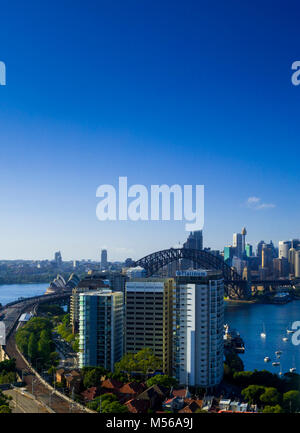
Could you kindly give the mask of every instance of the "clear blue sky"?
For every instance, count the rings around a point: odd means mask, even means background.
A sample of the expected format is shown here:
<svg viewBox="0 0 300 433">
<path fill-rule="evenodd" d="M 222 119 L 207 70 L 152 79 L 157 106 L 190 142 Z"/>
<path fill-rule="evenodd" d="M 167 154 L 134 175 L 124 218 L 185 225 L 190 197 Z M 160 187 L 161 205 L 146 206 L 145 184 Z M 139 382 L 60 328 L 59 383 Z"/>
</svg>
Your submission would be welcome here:
<svg viewBox="0 0 300 433">
<path fill-rule="evenodd" d="M 137 258 L 156 250 L 169 247 L 187 238 L 183 222 L 97 222 L 95 211 L 98 200 L 95 195 L 98 185 L 117 182 L 118 176 L 128 176 L 129 184 L 205 184 L 204 244 L 213 248 L 221 248 L 232 241 L 232 233 L 246 225 L 250 242 L 288 239 L 300 235 L 299 219 L 300 215 L 299 193 L 300 87 L 291 85 L 291 63 L 300 59 L 300 8 L 296 1 L 191 1 L 163 0 L 35 1 L 8 1 L 0 7 L 0 58 L 7 66 L 7 87 L 0 87 L 0 190 L 1 196 L 0 259 L 27 258 L 52 258 L 54 251 L 60 249 L 64 259 L 98 258 L 102 247 L 108 247 L 110 260 Z M 249 196 L 260 200 L 246 206 Z"/>
</svg>

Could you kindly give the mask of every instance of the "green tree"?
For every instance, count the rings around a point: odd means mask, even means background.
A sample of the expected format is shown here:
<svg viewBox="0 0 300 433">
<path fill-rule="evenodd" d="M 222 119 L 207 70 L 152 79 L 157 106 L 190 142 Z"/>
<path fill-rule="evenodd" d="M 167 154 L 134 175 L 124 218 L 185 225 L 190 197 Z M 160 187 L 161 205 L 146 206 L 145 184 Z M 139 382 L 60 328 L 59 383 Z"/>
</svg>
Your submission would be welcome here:
<svg viewBox="0 0 300 433">
<path fill-rule="evenodd" d="M 231 374 L 234 374 L 236 372 L 242 371 L 244 370 L 244 366 L 243 362 L 239 356 L 233 351 L 229 351 L 231 352 L 227 352 L 225 358 L 225 364 L 229 367 Z"/>
<path fill-rule="evenodd" d="M 292 390 L 283 394 L 283 406 L 287 412 L 296 412 L 300 410 L 300 392 L 296 390 Z"/>
<path fill-rule="evenodd" d="M 91 370 L 84 373 L 83 378 L 83 384 L 85 388 L 88 388 L 96 386 L 100 386 L 102 375 L 103 377 L 103 369 L 95 368 Z"/>
<path fill-rule="evenodd" d="M 152 349 L 148 348 L 144 348 L 135 354 L 129 353 L 125 354 L 121 360 L 121 361 L 115 364 L 115 371 L 119 373 L 122 372 L 126 372 L 130 376 L 134 372 L 142 373 L 145 377 L 149 372 L 157 371 L 156 370 L 162 368 L 162 363 L 160 359 L 154 355 Z"/>
<path fill-rule="evenodd" d="M 51 350 L 51 340 L 49 337 L 49 335 L 46 330 L 43 330 L 40 335 L 40 338 L 38 342 L 38 349 L 39 355 L 43 360 L 45 362 L 49 361 Z"/>
<path fill-rule="evenodd" d="M 247 388 L 243 389 L 241 393 L 244 399 L 245 399 L 251 404 L 259 404 L 260 402 L 260 396 L 265 392 L 265 388 L 263 386 L 255 385 L 249 385 Z"/>
<path fill-rule="evenodd" d="M 170 388 L 173 386 L 179 385 L 176 379 L 167 375 L 156 375 L 147 380 L 147 386 L 150 387 L 153 385 L 157 384 Z"/>
<path fill-rule="evenodd" d="M 276 388 L 268 387 L 270 388 L 265 388 L 265 390 L 263 394 L 261 394 L 260 398 L 261 402 L 265 404 L 266 405 L 274 406 L 279 404 L 281 400 L 281 395 L 277 390 Z"/>
<path fill-rule="evenodd" d="M 283 408 L 279 405 L 278 404 L 274 406 L 268 406 L 270 405 L 265 406 L 264 410 L 263 408 L 263 413 L 284 413 L 284 412 Z"/>
<path fill-rule="evenodd" d="M 0 408 L 0 413 L 11 413 L 11 410 L 8 405 L 1 405 Z"/>
<path fill-rule="evenodd" d="M 38 350 L 37 339 L 34 333 L 31 333 L 29 338 L 28 347 L 28 355 L 30 359 L 31 362 L 33 362 L 37 357 Z"/>
</svg>

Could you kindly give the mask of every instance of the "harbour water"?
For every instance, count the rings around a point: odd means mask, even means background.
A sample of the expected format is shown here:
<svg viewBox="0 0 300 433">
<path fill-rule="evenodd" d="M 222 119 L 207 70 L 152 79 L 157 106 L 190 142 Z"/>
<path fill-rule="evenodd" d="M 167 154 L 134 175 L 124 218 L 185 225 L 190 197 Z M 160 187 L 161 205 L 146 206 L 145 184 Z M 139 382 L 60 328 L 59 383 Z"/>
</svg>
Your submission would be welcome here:
<svg viewBox="0 0 300 433">
<path fill-rule="evenodd" d="M 3 305 L 16 300 L 21 297 L 30 297 L 43 294 L 49 286 L 46 282 L 41 284 L 18 284 L 4 285 L 0 285 L 0 303 Z"/>
<path fill-rule="evenodd" d="M 245 343 L 245 354 L 239 354 L 244 363 L 245 370 L 264 369 L 268 370 L 274 373 L 279 373 L 280 366 L 272 366 L 272 362 L 280 361 L 282 373 L 288 372 L 290 368 L 295 367 L 300 375 L 300 345 L 296 346 L 292 344 L 292 334 L 287 334 L 286 330 L 291 327 L 292 322 L 296 321 L 300 321 L 300 301 L 293 301 L 284 305 L 264 304 L 238 303 L 230 301 L 225 303 L 225 322 L 238 331 Z M 283 352 L 278 360 L 275 353 L 278 350 Z M 263 361 L 266 356 L 270 357 L 271 361 L 267 363 Z M 288 337 L 288 342 L 283 342 L 282 337 Z M 262 332 L 266 334 L 265 338 L 260 337 Z"/>
</svg>

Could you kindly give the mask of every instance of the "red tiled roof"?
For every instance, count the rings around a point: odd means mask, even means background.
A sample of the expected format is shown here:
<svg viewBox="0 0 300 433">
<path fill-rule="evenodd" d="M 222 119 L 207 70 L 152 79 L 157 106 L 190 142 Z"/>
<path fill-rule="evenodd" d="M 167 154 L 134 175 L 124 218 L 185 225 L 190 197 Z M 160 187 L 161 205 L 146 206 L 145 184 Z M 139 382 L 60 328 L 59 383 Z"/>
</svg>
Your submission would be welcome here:
<svg viewBox="0 0 300 433">
<path fill-rule="evenodd" d="M 144 391 L 144 387 L 142 384 L 135 382 L 130 382 L 128 383 L 123 385 L 119 390 L 120 393 L 123 394 L 138 394 Z"/>
<path fill-rule="evenodd" d="M 146 413 L 150 406 L 150 402 L 145 400 L 133 399 L 132 399 L 125 403 L 130 413 Z"/>
<path fill-rule="evenodd" d="M 99 388 L 95 387 L 92 387 L 87 389 L 83 392 L 81 394 L 85 400 L 90 401 L 92 400 L 100 394 L 99 392 Z"/>
<path fill-rule="evenodd" d="M 123 386 L 123 383 L 117 380 L 113 379 L 107 379 L 103 381 L 101 385 L 102 387 L 102 388 L 118 390 Z"/>
<path fill-rule="evenodd" d="M 202 401 L 200 400 L 192 400 L 188 405 L 183 408 L 184 409 L 179 410 L 179 413 L 195 413 L 196 411 L 197 410 L 202 408 Z"/>
</svg>

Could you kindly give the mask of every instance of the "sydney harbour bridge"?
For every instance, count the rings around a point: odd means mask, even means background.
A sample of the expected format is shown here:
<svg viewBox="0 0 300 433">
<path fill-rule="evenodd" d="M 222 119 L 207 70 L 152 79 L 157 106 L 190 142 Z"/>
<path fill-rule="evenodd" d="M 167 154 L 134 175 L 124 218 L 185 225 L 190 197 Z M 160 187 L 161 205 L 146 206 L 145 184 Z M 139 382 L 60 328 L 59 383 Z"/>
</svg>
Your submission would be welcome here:
<svg viewBox="0 0 300 433">
<path fill-rule="evenodd" d="M 190 260 L 200 268 L 221 271 L 224 279 L 225 291 L 225 295 L 231 298 L 246 299 L 251 295 L 251 285 L 262 285 L 267 289 L 268 286 L 291 285 L 291 281 L 275 280 L 277 281 L 259 281 L 251 282 L 245 279 L 233 268 L 224 262 L 223 258 L 204 250 L 185 248 L 171 248 L 152 253 L 134 262 L 134 266 L 140 266 L 145 269 L 147 278 L 157 274 L 161 268 L 175 261 L 186 260 Z"/>
</svg>

